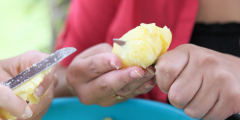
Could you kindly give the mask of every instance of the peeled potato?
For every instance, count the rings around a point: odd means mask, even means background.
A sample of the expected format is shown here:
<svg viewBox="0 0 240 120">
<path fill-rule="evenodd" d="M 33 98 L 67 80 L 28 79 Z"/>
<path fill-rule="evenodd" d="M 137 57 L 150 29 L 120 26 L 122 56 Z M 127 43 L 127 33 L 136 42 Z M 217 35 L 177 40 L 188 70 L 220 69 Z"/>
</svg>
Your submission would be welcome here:
<svg viewBox="0 0 240 120">
<path fill-rule="evenodd" d="M 160 37 L 163 43 L 163 48 L 159 56 L 166 52 L 168 49 L 172 40 L 172 34 L 170 30 L 171 29 L 168 29 L 165 25 L 163 28 L 162 35 L 161 33 Z"/>
<path fill-rule="evenodd" d="M 121 59 L 122 63 L 122 67 L 139 66 L 143 68 L 146 68 L 154 63 L 157 58 L 161 55 L 166 52 L 170 45 L 172 38 L 172 34 L 170 30 L 166 26 L 162 28 L 156 26 L 154 23 L 150 24 L 142 24 L 141 25 L 131 30 L 122 36 L 120 39 L 126 41 L 126 44 L 122 46 L 118 45 L 119 44 L 114 43 L 112 53 L 115 53 Z"/>
<path fill-rule="evenodd" d="M 38 85 L 42 82 L 45 75 L 51 72 L 51 68 L 48 69 L 35 76 L 26 82 L 17 87 L 18 88 L 13 89 L 13 92 L 18 96 L 24 100 L 29 102 L 30 106 L 31 104 L 35 104 L 39 102 L 40 100 L 40 98 L 38 98 L 34 97 L 33 92 L 34 94 L 34 91 Z M 15 117 L 3 109 L 0 108 L 0 118 L 5 119 L 11 120 L 15 120 L 17 118 Z"/>
</svg>

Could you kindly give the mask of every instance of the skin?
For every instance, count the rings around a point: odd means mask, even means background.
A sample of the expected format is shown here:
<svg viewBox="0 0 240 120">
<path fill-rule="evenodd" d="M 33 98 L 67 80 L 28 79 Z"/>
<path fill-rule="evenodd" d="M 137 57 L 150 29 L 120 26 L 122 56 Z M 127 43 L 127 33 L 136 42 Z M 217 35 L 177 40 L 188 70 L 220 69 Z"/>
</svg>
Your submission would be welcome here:
<svg viewBox="0 0 240 120">
<path fill-rule="evenodd" d="M 240 62 L 239 58 L 192 45 L 183 45 L 175 49 L 164 54 L 158 61 L 156 68 L 156 80 L 159 87 L 163 92 L 168 93 L 169 99 L 172 104 L 178 108 L 183 108 L 186 113 L 191 117 L 196 118 L 202 118 L 208 120 L 219 120 L 224 119 L 234 113 L 239 113 L 239 81 L 239 76 L 238 72 L 240 67 Z M 89 49 L 77 56 L 68 68 L 58 65 L 56 73 L 58 74 L 59 82 L 55 90 L 55 97 L 66 96 L 72 96 L 69 86 L 73 88 L 80 101 L 85 104 L 98 104 L 104 106 L 109 106 L 124 101 L 137 95 L 149 92 L 156 82 L 152 79 L 154 75 L 150 71 L 155 72 L 154 68 L 150 67 L 146 70 L 138 67 L 132 67 L 118 70 L 121 65 L 119 58 L 115 55 L 110 53 L 111 47 L 106 44 L 100 44 Z M 47 93 L 38 104 L 34 105 L 27 105 L 25 101 L 16 96 L 7 86 L 0 85 L 0 107 L 5 109 L 15 116 L 21 119 L 27 119 L 27 117 L 22 117 L 27 106 L 29 106 L 34 115 L 28 119 L 38 120 L 45 114 L 52 100 L 53 96 L 54 87 L 57 83 L 56 78 L 52 72 L 44 78 L 38 89 L 43 91 L 35 91 L 36 96 L 41 97 L 44 92 L 48 89 Z M 238 0 L 227 2 L 223 0 L 201 0 L 197 17 L 195 22 L 204 23 L 217 23 L 240 22 Z M 9 79 L 33 64 L 49 55 L 34 51 L 32 51 L 16 57 L 0 61 L 0 81 L 3 82 Z M 124 96 L 124 99 L 120 100 L 113 98 L 112 93 L 119 95 Z M 135 70 L 139 73 L 131 79 L 130 72 Z"/>
<path fill-rule="evenodd" d="M 239 8 L 240 1 L 238 0 L 233 0 L 229 1 L 225 0 L 199 0 L 199 8 L 198 13 L 196 18 L 196 22 L 199 23 L 213 24 L 216 23 L 226 23 L 233 22 L 240 23 L 240 15 L 239 10 L 240 12 L 240 6 Z"/>
<path fill-rule="evenodd" d="M 119 69 L 121 66 L 121 62 L 119 58 L 115 54 L 111 53 L 112 47 L 107 44 L 99 44 L 83 52 L 76 57 L 72 62 L 68 68 L 67 71 L 66 77 L 69 84 L 74 90 L 80 101 L 84 104 L 98 104 L 102 106 L 110 106 L 141 94 L 149 92 L 156 83 L 151 79 L 154 75 L 154 67 L 149 67 L 145 70 L 141 68 L 136 66 L 127 68 Z M 115 99 L 112 95 L 113 93 L 123 96 L 123 99 L 119 100 Z M 132 71 L 135 74 L 131 74 Z M 148 71 L 151 70 L 151 73 Z M 137 74 L 135 73 L 137 70 Z"/>
<path fill-rule="evenodd" d="M 239 77 L 240 59 L 230 55 L 224 54 L 208 49 L 189 44 L 185 44 L 165 53 L 158 59 L 156 66 L 156 80 L 157 84 L 162 91 L 168 94 L 169 100 L 173 106 L 184 110 L 187 115 L 194 118 L 201 118 L 204 120 L 221 120 L 226 118 L 235 113 L 240 113 L 239 105 L 240 95 L 238 86 L 240 85 Z M 118 70 L 109 64 L 111 60 L 117 65 L 121 66 L 119 59 L 114 54 L 106 53 L 111 47 L 106 44 L 100 44 L 85 51 L 76 57 L 68 68 L 66 77 L 69 84 L 75 91 L 80 101 L 85 104 L 97 104 L 103 106 L 110 106 L 151 90 L 145 88 L 150 81 L 148 79 L 152 78 L 145 77 L 147 72 L 147 71 L 137 67 L 132 67 Z M 139 80 L 130 78 L 129 75 L 131 70 L 138 70 L 140 74 L 145 76 Z M 117 100 L 113 98 L 112 93 L 116 93 L 118 95 L 124 96 L 124 100 Z"/>
<path fill-rule="evenodd" d="M 54 85 L 56 85 L 57 81 L 55 75 L 54 77 L 54 72 L 55 68 L 53 68 L 51 72 L 44 77 L 43 81 L 37 88 L 41 87 L 43 88 L 41 93 L 38 92 L 40 91 L 35 91 L 36 97 L 41 97 L 47 90 L 47 93 L 41 100 L 38 104 L 33 105 L 29 105 L 23 100 L 17 96 L 15 94 L 11 89 L 3 85 L 0 85 L 0 108 L 2 108 L 6 110 L 13 115 L 20 119 L 36 120 L 41 119 L 41 118 L 47 110 L 51 102 L 53 97 Z M 19 73 L 25 70 L 33 64 L 34 64 L 47 57 L 49 55 L 38 51 L 30 51 L 26 53 L 16 57 L 0 61 L 0 74 L 1 72 L 0 78 L 0 82 L 4 82 L 8 80 Z M 29 112 L 27 116 L 25 113 L 25 111 L 28 106 L 30 109 L 30 114 Z"/>
<path fill-rule="evenodd" d="M 156 67 L 156 76 L 157 84 L 162 91 L 168 94 L 169 101 L 177 108 L 184 109 L 185 113 L 191 117 L 196 118 L 201 118 L 204 120 L 221 120 L 225 119 L 231 115 L 240 112 L 240 102 L 239 104 L 240 96 L 239 89 L 240 82 L 239 77 L 240 59 L 236 57 L 200 47 L 194 45 L 186 44 L 187 45 L 182 45 L 173 50 L 169 51 L 159 58 Z"/>
<path fill-rule="evenodd" d="M 224 54 L 200 47 L 192 45 L 183 45 L 175 49 L 166 53 L 160 58 L 156 66 L 156 78 L 158 86 L 163 92 L 168 93 L 168 96 L 171 103 L 178 108 L 183 108 L 188 115 L 195 118 L 199 118 L 203 117 L 204 120 L 219 120 L 224 119 L 234 113 L 240 112 L 238 107 L 239 95 L 238 90 L 239 82 L 238 78 L 239 58 L 230 55 Z M 115 64 L 120 66 L 115 55 L 105 53 L 111 51 L 111 47 L 100 47 L 94 46 L 76 57 L 68 68 L 59 65 L 57 71 L 59 79 L 59 83 L 55 91 L 56 97 L 65 96 L 77 95 L 82 103 L 89 104 L 98 104 L 104 106 L 108 106 L 128 99 L 142 93 L 149 91 L 144 88 L 145 83 L 140 86 L 134 85 L 134 87 L 126 84 L 139 84 L 136 80 L 130 79 L 125 85 L 117 86 L 114 84 L 119 84 L 116 74 L 116 69 L 113 67 L 108 68 L 110 65 L 103 59 L 112 58 L 116 62 Z M 198 13 L 196 17 L 196 23 L 207 23 L 205 24 L 219 23 L 240 22 L 239 6 L 239 0 L 232 0 L 231 2 L 224 0 L 200 0 L 199 3 Z M 96 74 L 79 75 L 80 71 L 89 70 L 100 72 Z M 124 95 L 124 100 L 117 100 L 112 97 L 113 92 L 119 95 Z M 81 64 L 88 64 L 92 62 L 96 62 L 96 65 L 92 68 L 88 68 L 91 66 L 81 66 Z M 112 76 L 106 73 L 115 74 L 114 79 L 108 81 L 107 78 Z M 71 94 L 68 86 L 70 86 L 74 89 L 76 94 Z M 140 68 L 135 68 L 141 73 L 143 70 Z M 128 80 L 129 74 L 124 73 L 124 74 Z M 129 91 L 124 94 L 118 91 Z M 104 66 L 97 66 L 100 62 Z M 141 92 L 135 92 L 142 88 Z M 155 69 L 150 68 L 153 72 Z M 105 78 L 104 82 L 100 81 Z M 107 88 L 105 84 L 105 83 L 107 83 Z M 126 81 L 122 79 L 121 81 Z"/>
</svg>

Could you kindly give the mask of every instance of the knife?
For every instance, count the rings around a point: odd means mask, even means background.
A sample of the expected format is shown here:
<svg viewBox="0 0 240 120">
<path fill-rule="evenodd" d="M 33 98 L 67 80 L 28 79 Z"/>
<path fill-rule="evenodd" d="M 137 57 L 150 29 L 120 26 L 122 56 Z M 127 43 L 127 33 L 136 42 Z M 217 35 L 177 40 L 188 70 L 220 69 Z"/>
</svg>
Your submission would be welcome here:
<svg viewBox="0 0 240 120">
<path fill-rule="evenodd" d="M 66 47 L 68 48 L 63 48 L 53 53 L 49 56 L 43 60 L 35 64 L 34 64 L 29 68 L 28 68 L 24 71 L 20 73 L 14 77 L 7 81 L 3 83 L 2 84 L 11 88 L 12 89 L 13 89 L 24 83 L 30 79 L 31 78 L 45 70 L 50 67 L 54 65 L 68 56 L 76 51 L 76 49 L 72 47 Z"/>
<path fill-rule="evenodd" d="M 113 38 L 113 43 L 116 43 L 121 46 L 125 45 L 126 41 L 116 38 Z"/>
<path fill-rule="evenodd" d="M 121 46 L 125 45 L 126 43 L 126 41 L 116 38 L 113 38 L 113 43 L 115 43 Z M 158 60 L 157 58 L 152 65 L 155 66 L 157 64 L 157 60 Z"/>
</svg>

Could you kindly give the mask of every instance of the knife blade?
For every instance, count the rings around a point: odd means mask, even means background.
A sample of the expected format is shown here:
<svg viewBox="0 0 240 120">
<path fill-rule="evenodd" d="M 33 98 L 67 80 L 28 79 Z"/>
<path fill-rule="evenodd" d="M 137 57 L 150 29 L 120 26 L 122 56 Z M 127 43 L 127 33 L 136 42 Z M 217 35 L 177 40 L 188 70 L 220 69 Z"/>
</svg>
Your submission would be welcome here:
<svg viewBox="0 0 240 120">
<path fill-rule="evenodd" d="M 113 43 L 115 43 L 121 46 L 125 45 L 126 41 L 116 38 L 113 38 Z"/>
<path fill-rule="evenodd" d="M 76 51 L 76 49 L 72 47 L 66 47 L 68 48 L 63 48 L 53 53 L 43 60 L 35 64 L 34 64 L 29 68 L 28 68 L 24 71 L 15 76 L 9 80 L 3 83 L 2 84 L 11 88 L 12 89 L 13 89 L 24 83 L 30 79 L 31 78 L 45 70 L 50 67 L 54 65 L 68 56 Z"/>
</svg>

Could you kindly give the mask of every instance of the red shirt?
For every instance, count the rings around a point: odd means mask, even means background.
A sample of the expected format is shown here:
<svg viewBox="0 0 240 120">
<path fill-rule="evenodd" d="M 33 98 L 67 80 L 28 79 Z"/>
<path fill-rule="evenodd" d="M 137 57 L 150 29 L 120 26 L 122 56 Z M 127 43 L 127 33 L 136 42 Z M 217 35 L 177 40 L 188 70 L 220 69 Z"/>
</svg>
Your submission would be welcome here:
<svg viewBox="0 0 240 120">
<path fill-rule="evenodd" d="M 86 49 L 97 44 L 102 43 L 108 43 L 112 45 L 113 43 L 112 39 L 121 37 L 124 34 L 142 23 L 156 23 L 157 26 L 161 27 L 165 26 L 169 27 L 173 35 L 172 43 L 169 49 L 173 49 L 181 44 L 184 44 L 189 42 L 192 31 L 194 25 L 198 7 L 198 0 L 72 0 L 68 17 L 65 28 L 62 33 L 59 37 L 56 43 L 56 49 L 58 49 L 71 46 L 77 48 L 77 52 L 62 61 L 62 65 L 68 66 L 74 57 Z M 165 102 L 167 101 L 167 95 L 161 92 L 158 87 L 155 86 L 152 91 L 146 94 L 137 96 L 142 98 Z"/>
</svg>

